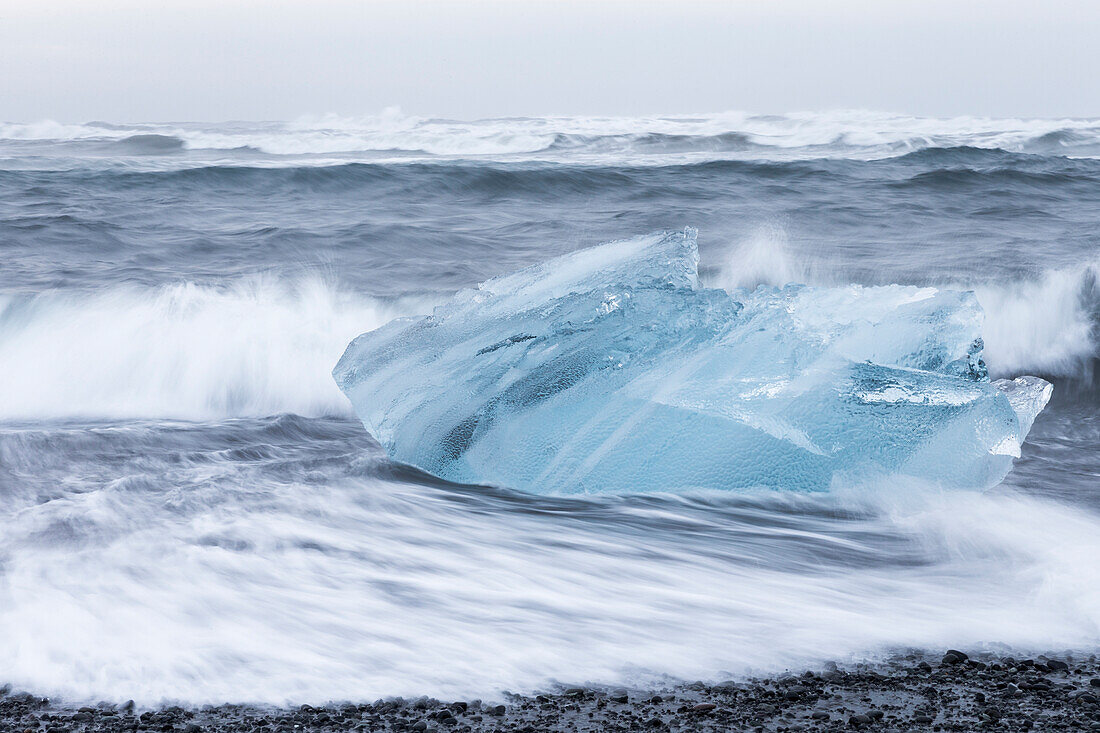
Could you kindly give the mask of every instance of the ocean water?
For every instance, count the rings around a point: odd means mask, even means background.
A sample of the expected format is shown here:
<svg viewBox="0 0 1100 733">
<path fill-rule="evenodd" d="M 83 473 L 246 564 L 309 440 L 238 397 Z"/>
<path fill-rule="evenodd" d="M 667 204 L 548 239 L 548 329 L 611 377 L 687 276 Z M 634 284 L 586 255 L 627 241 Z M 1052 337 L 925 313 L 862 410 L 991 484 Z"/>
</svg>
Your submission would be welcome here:
<svg viewBox="0 0 1100 733">
<path fill-rule="evenodd" d="M 1100 647 L 1100 389 L 1095 373 L 1100 337 L 1100 120 L 925 119 L 866 112 L 649 118 L 530 118 L 468 122 L 414 118 L 391 111 L 367 119 L 311 118 L 286 123 L 0 124 L 0 627 L 0 681 L 73 700 L 305 703 L 395 695 L 482 696 L 584 682 L 639 686 L 795 669 L 829 660 L 874 659 L 899 649 L 956 647 L 1093 653 Z M 583 246 L 684 225 L 698 227 L 702 277 L 708 285 L 899 283 L 974 289 L 985 310 L 986 360 L 994 377 L 1034 374 L 1053 380 L 1056 390 L 1006 481 L 988 492 L 951 491 L 900 480 L 815 494 L 682 490 L 619 496 L 557 497 L 446 483 L 389 462 L 355 418 L 329 373 L 350 339 L 397 316 L 424 313 L 458 289 Z"/>
</svg>

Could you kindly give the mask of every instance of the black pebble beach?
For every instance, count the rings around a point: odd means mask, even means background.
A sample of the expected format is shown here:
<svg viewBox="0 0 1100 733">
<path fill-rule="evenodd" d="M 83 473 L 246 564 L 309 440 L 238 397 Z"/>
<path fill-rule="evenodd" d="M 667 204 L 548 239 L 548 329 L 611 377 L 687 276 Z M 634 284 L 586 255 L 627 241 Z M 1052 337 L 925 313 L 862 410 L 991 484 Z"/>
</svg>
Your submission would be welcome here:
<svg viewBox="0 0 1100 733">
<path fill-rule="evenodd" d="M 0 730 L 27 733 L 134 731 L 253 733 L 315 731 L 389 731 L 469 733 L 475 731 L 818 731 L 835 730 L 899 731 L 912 730 L 949 731 L 990 730 L 1021 731 L 1100 730 L 1100 668 L 1094 655 L 1082 660 L 1067 654 L 1021 658 L 966 654 L 955 649 L 934 658 L 911 654 L 874 665 L 828 666 L 824 669 L 709 685 L 702 682 L 649 691 L 579 687 L 564 688 L 530 697 L 511 695 L 494 702 L 395 698 L 360 704 L 343 703 L 282 709 L 230 704 L 193 710 L 172 706 L 149 710 L 136 709 L 133 703 L 75 706 L 0 687 Z"/>
</svg>

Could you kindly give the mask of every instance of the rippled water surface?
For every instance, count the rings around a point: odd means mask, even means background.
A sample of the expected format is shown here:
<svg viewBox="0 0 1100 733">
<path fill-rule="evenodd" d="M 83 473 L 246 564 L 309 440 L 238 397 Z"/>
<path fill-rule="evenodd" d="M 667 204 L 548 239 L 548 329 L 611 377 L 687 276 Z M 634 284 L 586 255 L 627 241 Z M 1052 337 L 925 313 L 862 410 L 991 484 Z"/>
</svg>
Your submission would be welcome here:
<svg viewBox="0 0 1100 733">
<path fill-rule="evenodd" d="M 664 679 L 714 678 L 885 653 L 898 647 L 990 644 L 1034 651 L 1100 647 L 1100 487 L 1100 400 L 1094 377 L 1100 310 L 1100 120 L 930 120 L 864 113 L 826 115 L 447 121 L 391 117 L 210 125 L 0 124 L 0 620 L 0 678 L 49 694 L 145 700 L 301 702 L 423 694 L 487 696 L 559 682 L 650 683 Z M 986 312 L 986 359 L 994 375 L 1038 374 L 1055 382 L 1055 394 L 1005 483 L 988 492 L 949 492 L 904 481 L 812 495 L 669 490 L 649 495 L 559 498 L 448 484 L 390 463 L 354 417 L 328 373 L 351 338 L 396 316 L 425 312 L 460 287 L 587 245 L 683 225 L 699 227 L 703 277 L 710 285 L 904 283 L 974 289 Z"/>
</svg>

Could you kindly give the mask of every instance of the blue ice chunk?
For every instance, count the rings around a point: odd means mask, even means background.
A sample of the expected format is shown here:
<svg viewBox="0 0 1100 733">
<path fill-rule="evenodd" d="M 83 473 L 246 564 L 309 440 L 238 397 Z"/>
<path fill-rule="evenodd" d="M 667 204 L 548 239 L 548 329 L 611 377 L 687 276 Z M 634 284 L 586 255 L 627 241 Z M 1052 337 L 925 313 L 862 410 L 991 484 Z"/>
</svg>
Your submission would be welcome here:
<svg viewBox="0 0 1100 733">
<path fill-rule="evenodd" d="M 694 229 L 615 242 L 575 252 L 462 291 L 427 317 L 399 319 L 353 340 L 333 372 L 367 428 L 393 459 L 455 482 L 495 484 L 538 493 L 627 492 L 692 488 L 822 490 L 838 481 L 859 481 L 887 475 L 908 475 L 960 487 L 988 487 L 1004 479 L 1035 417 L 1048 401 L 1052 385 L 1033 377 L 990 382 L 981 359 L 981 310 L 972 293 L 906 286 L 817 288 L 797 284 L 727 292 L 699 285 Z"/>
</svg>

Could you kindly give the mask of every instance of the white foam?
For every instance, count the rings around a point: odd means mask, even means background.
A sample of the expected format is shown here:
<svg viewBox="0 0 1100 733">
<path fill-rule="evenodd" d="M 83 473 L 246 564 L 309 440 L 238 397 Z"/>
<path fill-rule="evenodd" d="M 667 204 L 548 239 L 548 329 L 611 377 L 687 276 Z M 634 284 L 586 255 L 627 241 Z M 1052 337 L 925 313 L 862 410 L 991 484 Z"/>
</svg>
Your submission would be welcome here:
<svg viewBox="0 0 1100 733">
<path fill-rule="evenodd" d="M 816 272 L 812 272 L 805 261 L 799 259 L 791 252 L 786 230 L 775 224 L 765 224 L 757 227 L 746 237 L 729 248 L 721 258 L 717 274 L 712 278 L 708 278 L 708 285 L 729 290 L 738 289 L 753 289 L 760 285 L 781 286 L 791 283 L 824 284 Z"/>
<path fill-rule="evenodd" d="M 342 292 L 317 278 L 291 282 L 261 277 L 239 280 L 217 287 L 184 282 L 153 289 L 115 288 L 92 294 L 53 292 L 27 299 L 0 295 L 0 418 L 40 418 L 77 416 L 210 418 L 291 412 L 309 416 L 344 413 L 349 409 L 329 373 L 351 338 L 406 313 L 430 308 L 424 301 L 391 304 Z"/>
<path fill-rule="evenodd" d="M 905 647 L 973 649 L 985 642 L 1043 651 L 1090 647 L 1099 640 L 1100 590 L 1094 579 L 1100 542 L 1095 514 L 1010 495 L 942 494 L 909 486 L 878 488 L 875 496 L 789 497 L 738 517 L 717 508 L 697 511 L 633 502 L 589 512 L 480 510 L 424 487 L 369 480 L 331 483 L 257 482 L 250 473 L 216 467 L 173 467 L 167 477 L 195 475 L 183 488 L 156 491 L 159 475 L 144 477 L 143 491 L 127 480 L 29 508 L 6 520 L 0 546 L 6 563 L 0 606 L 0 644 L 6 679 L 42 693 L 78 700 L 297 703 L 427 694 L 456 700 L 530 691 L 551 683 L 660 684 L 666 675 L 689 680 L 781 671 Z M 827 522 L 814 520 L 816 506 L 835 515 Z"/>
<path fill-rule="evenodd" d="M 1098 346 L 1094 341 L 1093 309 L 1099 305 L 1088 300 L 1097 296 L 1090 289 L 1098 273 L 1095 265 L 1084 265 L 1074 268 L 1047 270 L 1035 279 L 981 286 L 974 290 L 985 312 L 983 331 L 986 361 L 998 375 L 1013 375 L 1025 372 L 1059 376 L 1075 375 L 1087 368 L 1087 361 L 1098 353 Z"/>
<path fill-rule="evenodd" d="M 275 156 L 291 156 L 287 164 L 303 165 L 299 156 L 325 156 L 323 164 L 393 153 L 438 157 L 466 157 L 540 160 L 603 163 L 659 163 L 725 159 L 795 159 L 833 157 L 864 159 L 891 156 L 931 147 L 965 146 L 1026 152 L 1052 134 L 1069 135 L 1050 142 L 1051 152 L 1083 156 L 1100 155 L 1100 119 L 928 118 L 859 110 L 845 110 L 779 115 L 756 115 L 735 111 L 709 114 L 638 117 L 557 117 L 445 120 L 409 116 L 392 107 L 379 114 L 348 118 L 334 115 L 309 116 L 286 122 L 88 124 L 64 124 L 49 120 L 31 123 L 0 123 L 0 140 L 45 141 L 118 140 L 134 134 L 156 134 L 178 137 L 188 148 L 230 151 L 245 147 Z M 674 136 L 678 141 L 674 151 L 648 144 L 654 135 Z M 726 134 L 745 139 L 747 146 L 716 146 L 713 141 Z M 563 151 L 556 150 L 553 143 L 563 138 L 573 141 Z M 260 164 L 252 156 L 245 163 Z"/>
</svg>

